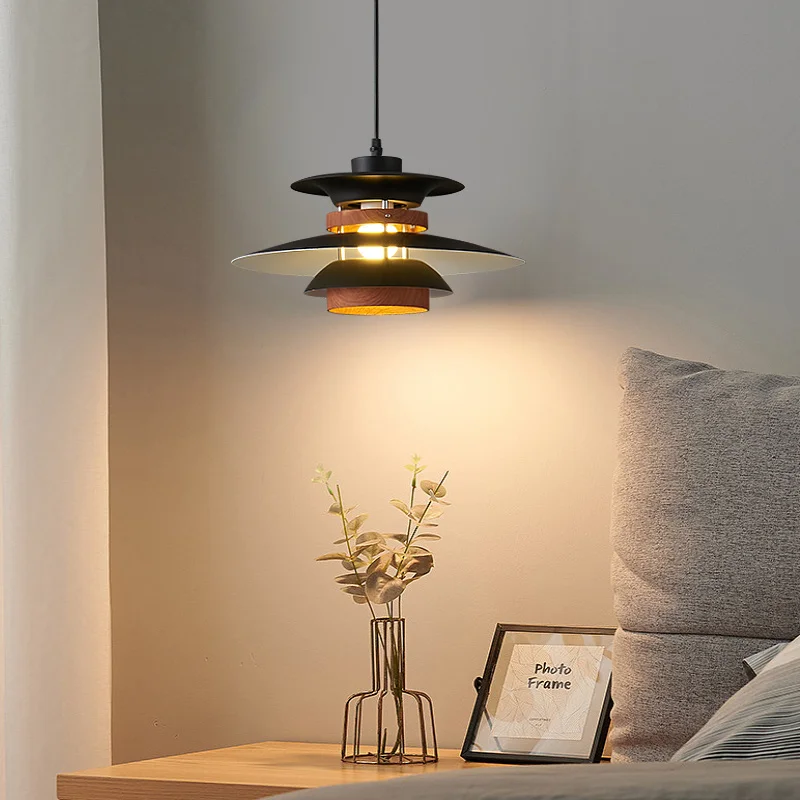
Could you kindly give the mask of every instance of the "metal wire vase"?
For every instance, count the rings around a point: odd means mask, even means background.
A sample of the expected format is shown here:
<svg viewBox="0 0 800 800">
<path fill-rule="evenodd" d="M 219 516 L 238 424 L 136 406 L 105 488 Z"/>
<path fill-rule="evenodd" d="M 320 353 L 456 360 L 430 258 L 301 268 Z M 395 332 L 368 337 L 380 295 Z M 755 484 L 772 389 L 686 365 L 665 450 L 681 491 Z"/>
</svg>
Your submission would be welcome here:
<svg viewBox="0 0 800 800">
<path fill-rule="evenodd" d="M 379 618 L 371 621 L 371 653 L 372 689 L 354 694 L 346 701 L 342 742 L 342 761 L 357 764 L 422 764 L 439 761 L 431 698 L 425 693 L 407 689 L 405 685 L 405 620 L 401 618 Z"/>
</svg>

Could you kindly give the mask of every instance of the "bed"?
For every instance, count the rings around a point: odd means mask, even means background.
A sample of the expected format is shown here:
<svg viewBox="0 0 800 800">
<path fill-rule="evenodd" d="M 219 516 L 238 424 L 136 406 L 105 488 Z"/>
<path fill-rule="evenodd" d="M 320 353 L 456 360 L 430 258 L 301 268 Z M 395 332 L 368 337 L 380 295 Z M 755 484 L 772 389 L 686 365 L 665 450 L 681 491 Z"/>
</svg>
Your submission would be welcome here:
<svg viewBox="0 0 800 800">
<path fill-rule="evenodd" d="M 405 778 L 353 788 L 330 788 L 296 795 L 299 800 L 339 800 L 343 798 L 470 798 L 492 800 L 703 798 L 759 799 L 800 797 L 800 657 L 788 656 L 800 631 L 800 378 L 720 370 L 705 364 L 671 358 L 632 348 L 622 356 L 620 375 L 623 389 L 619 433 L 619 460 L 613 495 L 612 535 L 613 551 L 612 574 L 619 627 L 615 638 L 611 765 L 533 766 Z M 750 672 L 764 670 L 749 683 L 743 659 L 766 651 L 779 654 L 772 669 L 767 658 Z"/>
</svg>

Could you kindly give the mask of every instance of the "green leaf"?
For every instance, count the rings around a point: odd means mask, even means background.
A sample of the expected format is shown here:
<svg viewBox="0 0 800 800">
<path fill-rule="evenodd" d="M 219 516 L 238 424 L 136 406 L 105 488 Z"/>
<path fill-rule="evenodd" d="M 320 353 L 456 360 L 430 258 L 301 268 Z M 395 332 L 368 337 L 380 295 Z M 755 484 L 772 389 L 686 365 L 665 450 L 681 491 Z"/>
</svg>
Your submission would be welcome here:
<svg viewBox="0 0 800 800">
<path fill-rule="evenodd" d="M 385 548 L 382 544 L 368 544 L 355 548 L 354 551 L 358 556 L 360 558 L 366 558 L 370 560 L 384 552 Z"/>
<path fill-rule="evenodd" d="M 447 491 L 445 487 L 434 481 L 428 480 L 424 480 L 420 482 L 420 487 L 422 491 L 431 496 L 437 498 L 441 498 L 445 496 Z"/>
<path fill-rule="evenodd" d="M 368 603 L 366 596 L 361 596 L 351 595 L 352 599 L 358 604 L 359 604 L 363 605 Z"/>
<path fill-rule="evenodd" d="M 342 588 L 342 591 L 348 594 L 361 597 L 365 597 L 365 592 L 363 587 L 359 586 L 346 586 Z"/>
<path fill-rule="evenodd" d="M 408 516 L 411 512 L 407 504 L 400 500 L 396 499 L 390 500 L 390 504 L 396 508 L 398 508 L 404 514 Z"/>
<path fill-rule="evenodd" d="M 385 553 L 379 557 L 374 559 L 371 564 L 367 567 L 366 574 L 368 575 L 377 570 L 383 572 L 385 572 L 394 565 L 395 557 L 393 553 Z"/>
<path fill-rule="evenodd" d="M 386 534 L 384 538 L 396 540 L 401 543 L 405 544 L 408 538 L 407 534 Z"/>
<path fill-rule="evenodd" d="M 426 533 L 419 533 L 414 537 L 415 541 L 420 539 L 425 540 L 440 540 L 442 537 L 438 534 L 434 533 L 430 533 L 424 532 Z"/>
<path fill-rule="evenodd" d="M 338 516 L 341 514 L 341 506 L 335 501 L 329 508 L 327 513 Z M 358 506 L 354 506 L 346 507 L 344 511 L 346 516 Z"/>
<path fill-rule="evenodd" d="M 348 531 L 352 533 L 356 533 L 361 527 L 368 517 L 368 514 L 361 514 L 351 519 L 347 524 Z"/>
<path fill-rule="evenodd" d="M 345 585 L 359 585 L 363 582 L 362 579 L 353 572 L 337 576 L 334 579 L 337 583 Z"/>
<path fill-rule="evenodd" d="M 347 554 L 339 552 L 335 552 L 333 553 L 328 553 L 318 557 L 314 560 L 318 561 L 339 560 L 347 560 L 349 566 L 349 557 Z"/>
<path fill-rule="evenodd" d="M 404 584 L 401 580 L 394 578 L 384 572 L 376 571 L 367 576 L 365 583 L 366 591 L 366 595 L 371 602 L 378 604 L 385 604 L 391 602 L 402 594 L 405 588 Z"/>
<path fill-rule="evenodd" d="M 356 539 L 356 545 L 382 544 L 385 538 L 380 534 L 376 532 L 366 532 L 359 535 Z"/>
<path fill-rule="evenodd" d="M 436 506 L 425 504 L 416 504 L 411 510 L 411 515 L 416 520 L 423 520 L 427 521 L 438 518 L 443 514 L 443 510 Z"/>
<path fill-rule="evenodd" d="M 430 572 L 434 565 L 432 555 L 420 555 L 414 557 L 404 564 L 403 569 L 404 573 L 412 573 L 419 577 Z"/>
</svg>

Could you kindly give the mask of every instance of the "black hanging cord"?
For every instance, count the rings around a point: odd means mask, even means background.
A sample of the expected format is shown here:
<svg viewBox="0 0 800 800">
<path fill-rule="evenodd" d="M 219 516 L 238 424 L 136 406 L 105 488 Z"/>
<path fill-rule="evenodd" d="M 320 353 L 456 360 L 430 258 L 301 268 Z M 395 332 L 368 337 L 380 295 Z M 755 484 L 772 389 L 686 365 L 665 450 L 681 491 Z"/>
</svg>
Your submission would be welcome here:
<svg viewBox="0 0 800 800">
<path fill-rule="evenodd" d="M 379 134 L 379 0 L 373 0 L 374 12 L 374 134 L 370 151 L 371 155 L 376 156 L 381 156 L 383 152 L 381 140 Z"/>
</svg>

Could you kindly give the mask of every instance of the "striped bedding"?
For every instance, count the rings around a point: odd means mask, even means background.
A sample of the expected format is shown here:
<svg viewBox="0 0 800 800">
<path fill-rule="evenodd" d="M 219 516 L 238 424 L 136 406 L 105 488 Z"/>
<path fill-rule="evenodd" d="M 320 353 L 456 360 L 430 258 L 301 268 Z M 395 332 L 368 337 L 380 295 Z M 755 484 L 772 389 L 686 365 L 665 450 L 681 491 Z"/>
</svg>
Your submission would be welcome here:
<svg viewBox="0 0 800 800">
<path fill-rule="evenodd" d="M 779 643 L 744 659 L 743 660 L 744 669 L 749 678 L 753 678 L 757 675 L 779 654 L 787 647 L 789 643 Z"/>
<path fill-rule="evenodd" d="M 700 731 L 674 754 L 672 761 L 701 761 L 715 759 L 800 759 L 800 638 L 783 648 L 772 648 L 745 661 L 757 676 L 732 697 L 717 711 Z"/>
</svg>

